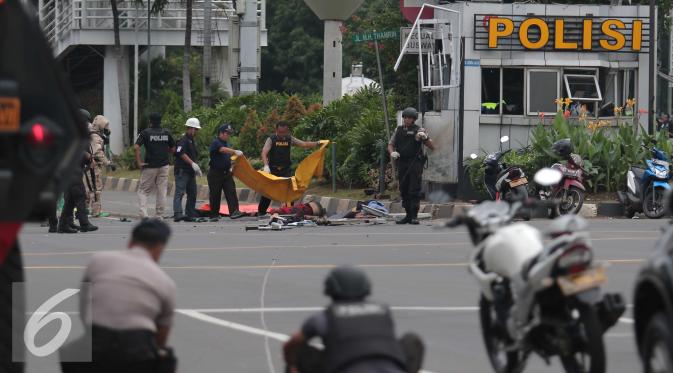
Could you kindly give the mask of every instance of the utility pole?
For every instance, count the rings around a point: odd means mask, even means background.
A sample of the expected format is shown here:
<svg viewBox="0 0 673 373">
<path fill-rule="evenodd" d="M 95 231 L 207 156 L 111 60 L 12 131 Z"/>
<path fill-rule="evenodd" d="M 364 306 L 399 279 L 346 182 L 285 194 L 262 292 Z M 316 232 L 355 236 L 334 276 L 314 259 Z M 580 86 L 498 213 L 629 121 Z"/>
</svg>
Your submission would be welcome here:
<svg viewBox="0 0 673 373">
<path fill-rule="evenodd" d="M 133 135 L 132 142 L 134 142 L 137 136 L 139 127 L 138 120 L 138 77 L 139 73 L 138 62 L 139 55 L 138 36 L 138 4 L 136 1 L 135 6 L 134 31 L 134 37 L 135 41 L 134 46 L 134 114 Z"/>
<path fill-rule="evenodd" d="M 203 47 L 203 92 L 202 97 L 204 107 L 211 107 L 211 75 L 212 71 L 211 62 L 212 51 L 211 42 L 211 12 L 212 8 L 211 4 L 211 0 L 204 0 L 204 13 L 203 34 L 204 32 Z"/>
<path fill-rule="evenodd" d="M 654 124 L 654 116 L 656 112 L 655 105 L 655 78 L 656 60 L 655 62 L 657 48 L 656 37 L 656 15 L 655 0 L 649 0 L 649 55 L 648 98 L 649 102 L 648 115 L 648 133 L 653 134 L 655 129 Z"/>
<path fill-rule="evenodd" d="M 147 33 L 147 98 L 146 107 L 150 108 L 149 107 L 151 99 L 151 40 L 151 36 L 150 38 L 151 32 L 151 4 L 150 0 L 147 0 Z"/>
<path fill-rule="evenodd" d="M 384 120 L 386 128 L 386 136 L 387 142 L 386 144 L 390 142 L 391 133 L 389 121 L 389 117 L 387 104 L 387 100 L 385 92 L 380 56 L 378 40 L 375 37 L 374 44 L 376 55 L 380 89 L 381 89 L 382 102 L 384 114 Z M 393 180 L 396 180 L 396 171 L 395 162 L 391 162 Z M 380 193 L 382 193 L 385 191 L 381 188 Z M 374 34 L 376 31 L 374 29 Z M 385 169 L 382 170 L 385 172 Z M 381 162 L 383 163 L 383 159 Z M 385 154 L 385 152 L 382 153 Z"/>
</svg>

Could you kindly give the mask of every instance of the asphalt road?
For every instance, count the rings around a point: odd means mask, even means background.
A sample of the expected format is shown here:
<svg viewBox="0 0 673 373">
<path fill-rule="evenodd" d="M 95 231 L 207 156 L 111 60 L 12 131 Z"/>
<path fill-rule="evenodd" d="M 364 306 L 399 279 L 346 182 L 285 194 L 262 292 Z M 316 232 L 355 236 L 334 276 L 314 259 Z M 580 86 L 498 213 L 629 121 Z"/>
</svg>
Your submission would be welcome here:
<svg viewBox="0 0 673 373">
<path fill-rule="evenodd" d="M 471 246 L 463 229 L 437 231 L 428 225 L 414 226 L 379 225 L 303 228 L 280 232 L 245 232 L 243 226 L 247 222 L 225 220 L 218 223 L 172 223 L 175 233 L 161 264 L 178 285 L 178 310 L 170 340 L 180 358 L 180 372 L 270 372 L 265 353 L 265 342 L 269 347 L 275 372 L 282 372 L 279 340 L 296 330 L 303 319 L 328 302 L 322 294 L 323 278 L 331 266 L 346 263 L 362 265 L 373 279 L 373 299 L 384 301 L 394 306 L 398 332 L 415 331 L 423 337 L 427 346 L 425 369 L 432 372 L 491 372 L 482 344 L 476 311 L 478 293 L 476 281 L 468 274 L 465 265 Z M 97 219 L 100 231 L 75 235 L 47 234 L 44 227 L 29 225 L 22 230 L 21 239 L 29 288 L 35 295 L 50 289 L 76 286 L 89 256 L 97 252 L 124 248 L 133 224 L 111 219 Z M 590 220 L 596 259 L 609 262 L 607 290 L 622 292 L 630 302 L 633 281 L 643 258 L 647 257 L 665 221 L 637 220 Z M 628 311 L 624 320 L 607 333 L 608 372 L 638 373 L 639 367 Z M 559 364 L 554 360 L 549 368 L 540 358 L 532 357 L 525 372 L 560 372 Z M 29 360 L 28 372 L 55 372 L 54 358 Z M 264 291 L 266 329 L 262 324 L 261 295 Z M 543 227 L 547 221 L 535 221 L 534 225 Z M 265 290 L 262 286 L 267 273 L 269 278 Z"/>
</svg>

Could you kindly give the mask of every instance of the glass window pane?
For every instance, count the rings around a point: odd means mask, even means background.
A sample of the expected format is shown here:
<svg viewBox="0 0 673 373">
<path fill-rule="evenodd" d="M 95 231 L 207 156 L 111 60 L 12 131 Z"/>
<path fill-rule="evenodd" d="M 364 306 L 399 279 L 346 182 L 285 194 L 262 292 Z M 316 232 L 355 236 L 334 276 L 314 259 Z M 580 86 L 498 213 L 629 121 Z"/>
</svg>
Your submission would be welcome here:
<svg viewBox="0 0 673 373">
<path fill-rule="evenodd" d="M 524 70 L 519 68 L 503 68 L 503 86 L 502 90 L 503 110 L 503 114 L 516 115 L 524 115 Z"/>
<path fill-rule="evenodd" d="M 558 97 L 558 72 L 554 71 L 530 71 L 529 76 L 529 90 L 528 94 L 529 98 L 529 106 L 528 113 L 535 114 L 540 112 L 551 113 L 555 113 L 557 108 L 555 101 Z"/>
<path fill-rule="evenodd" d="M 603 97 L 599 107 L 599 117 L 610 117 L 614 116 L 614 107 L 618 106 L 617 99 L 615 95 L 617 78 L 616 70 L 607 71 L 602 69 L 599 78 L 599 83 Z"/>
<path fill-rule="evenodd" d="M 500 82 L 500 68 L 482 68 L 481 100 L 481 114 L 499 114 L 500 112 L 499 108 Z"/>
<path fill-rule="evenodd" d="M 596 80 L 594 76 L 574 75 L 565 75 L 564 78 L 566 82 L 566 91 L 569 97 L 573 99 L 577 99 L 599 101 L 601 97 L 599 89 Z"/>
</svg>

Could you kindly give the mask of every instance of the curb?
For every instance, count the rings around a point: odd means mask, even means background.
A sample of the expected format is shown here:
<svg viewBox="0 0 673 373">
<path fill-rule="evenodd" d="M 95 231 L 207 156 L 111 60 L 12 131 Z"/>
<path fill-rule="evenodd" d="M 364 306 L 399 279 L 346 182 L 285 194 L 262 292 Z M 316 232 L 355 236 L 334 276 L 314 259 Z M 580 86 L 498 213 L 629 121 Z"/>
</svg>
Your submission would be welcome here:
<svg viewBox="0 0 673 373">
<path fill-rule="evenodd" d="M 428 203 L 421 203 L 420 212 L 431 213 L 433 219 L 448 219 L 455 215 L 464 213 L 475 204 L 460 202 L 438 204 Z M 595 203 L 584 203 L 579 215 L 586 218 L 607 217 L 623 217 L 623 208 L 619 202 L 610 201 Z M 326 197 L 311 195 L 306 195 L 302 201 L 318 200 L 327 212 L 328 216 L 354 208 L 359 200 L 351 199 L 344 199 L 333 197 Z M 109 177 L 103 177 L 104 189 L 125 192 L 137 192 L 139 184 L 137 179 Z M 257 203 L 259 196 L 255 191 L 247 188 L 237 188 L 237 195 L 240 202 Z M 386 208 L 392 213 L 399 213 L 404 212 L 400 202 L 381 201 Z M 197 199 L 208 200 L 209 194 L 209 189 L 207 185 L 199 185 L 197 189 Z M 168 182 L 168 195 L 174 194 L 174 183 Z M 545 211 L 536 211 L 535 217 L 546 218 Z M 113 214 L 118 217 L 124 214 Z"/>
</svg>

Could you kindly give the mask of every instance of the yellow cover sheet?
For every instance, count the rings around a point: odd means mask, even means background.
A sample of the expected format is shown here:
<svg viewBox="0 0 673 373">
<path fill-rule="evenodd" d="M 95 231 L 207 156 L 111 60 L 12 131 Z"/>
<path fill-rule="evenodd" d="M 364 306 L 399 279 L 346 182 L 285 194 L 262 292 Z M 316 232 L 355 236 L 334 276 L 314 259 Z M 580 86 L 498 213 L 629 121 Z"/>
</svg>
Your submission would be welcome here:
<svg viewBox="0 0 673 373">
<path fill-rule="evenodd" d="M 234 162 L 233 175 L 249 187 L 258 193 L 274 201 L 287 202 L 291 202 L 300 199 L 310 184 L 313 177 L 318 178 L 323 176 L 325 154 L 330 140 L 321 140 L 319 149 L 312 153 L 300 162 L 293 177 L 280 177 L 261 171 L 255 170 L 251 165 L 245 156 L 237 157 L 231 157 Z"/>
</svg>

